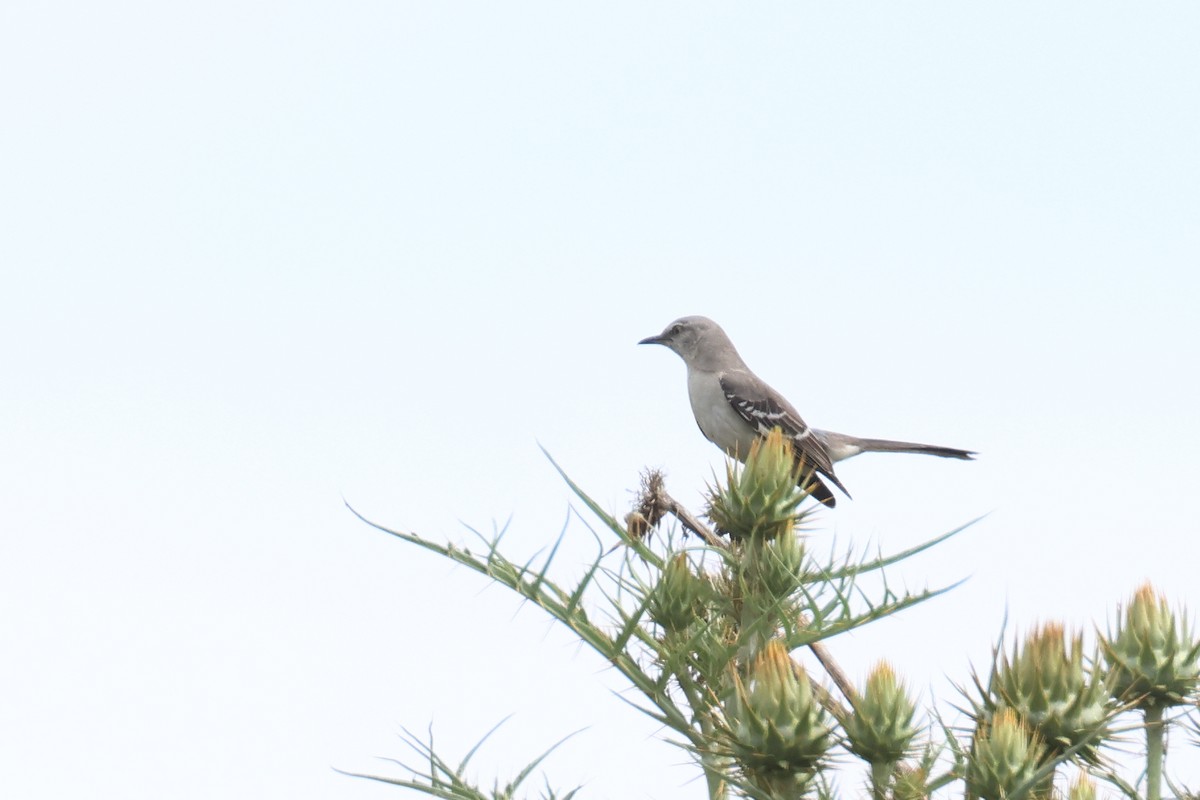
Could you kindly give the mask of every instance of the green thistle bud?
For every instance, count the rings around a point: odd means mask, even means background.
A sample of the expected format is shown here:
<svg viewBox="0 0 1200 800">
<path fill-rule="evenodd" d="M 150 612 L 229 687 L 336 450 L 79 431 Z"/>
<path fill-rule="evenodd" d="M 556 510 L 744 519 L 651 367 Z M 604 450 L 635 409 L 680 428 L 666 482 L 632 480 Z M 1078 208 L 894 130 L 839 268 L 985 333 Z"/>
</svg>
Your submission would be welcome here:
<svg viewBox="0 0 1200 800">
<path fill-rule="evenodd" d="M 1085 773 L 1079 773 L 1069 788 L 1067 795 L 1067 800 L 1096 800 L 1097 793 L 1095 784 Z"/>
<path fill-rule="evenodd" d="M 717 528 L 736 539 L 772 539 L 792 532 L 796 523 L 798 509 L 806 494 L 796 486 L 802 469 L 794 457 L 790 444 L 776 428 L 765 438 L 754 442 L 743 467 L 739 468 L 732 462 L 727 465 L 726 485 L 711 492 L 708 515 Z"/>
<path fill-rule="evenodd" d="M 886 662 L 880 662 L 868 677 L 865 688 L 853 704 L 853 711 L 842 721 L 850 751 L 871 764 L 891 764 L 898 761 L 908 753 L 919 728 L 914 724 L 915 707 L 904 686 Z"/>
<path fill-rule="evenodd" d="M 1035 630 L 1028 636 L 1024 645 L 1011 660 L 1002 653 L 993 669 L 990 689 L 991 699 L 984 708 L 1010 707 L 1038 734 L 1052 752 L 1061 753 L 1078 746 L 1077 756 L 1090 763 L 1096 763 L 1098 747 L 1108 731 L 1105 723 L 1110 714 L 1107 685 L 1100 670 L 1085 667 L 1081 635 L 1072 636 L 1068 647 L 1066 632 L 1061 624 L 1049 623 Z"/>
<path fill-rule="evenodd" d="M 771 600 L 791 596 L 802 583 L 804 572 L 805 548 L 802 539 L 792 532 L 765 541 L 753 540 L 745 550 L 745 574 L 750 583 L 749 592 L 760 591 Z"/>
<path fill-rule="evenodd" d="M 966 781 L 969 794 L 987 800 L 1016 800 L 1018 789 L 1034 779 L 1046 753 L 1039 737 L 1025 726 L 1015 711 L 1006 708 L 998 711 L 993 717 L 991 724 L 978 725 L 966 771 Z"/>
<path fill-rule="evenodd" d="M 1182 705 L 1193 697 L 1200 682 L 1200 644 L 1188 628 L 1186 616 L 1179 623 L 1168 606 L 1166 599 L 1147 583 L 1137 590 L 1122 617 L 1118 617 L 1116 633 L 1101 641 L 1112 682 L 1112 694 L 1119 699 L 1139 702 L 1142 707 L 1153 705 L 1164 707 Z"/>
<path fill-rule="evenodd" d="M 684 631 L 703 614 L 706 582 L 694 573 L 685 553 L 680 553 L 667 562 L 659 581 L 652 590 L 647 606 L 647 610 L 652 620 L 669 633 Z"/>
<path fill-rule="evenodd" d="M 754 658 L 745 681 L 734 673 L 734 688 L 725 705 L 725 714 L 732 753 L 751 780 L 773 792 L 786 788 L 791 795 L 801 791 L 815 772 L 834 740 L 829 717 L 816 699 L 806 673 L 794 663 L 781 643 L 774 639 Z"/>
<path fill-rule="evenodd" d="M 691 655 L 695 669 L 704 680 L 711 685 L 720 685 L 728 674 L 729 665 L 736 658 L 738 633 L 735 624 L 725 615 L 715 611 L 698 630 L 691 632 L 691 636 L 686 640 L 692 651 Z M 708 693 L 704 693 L 702 698 L 703 702 L 717 702 Z"/>
<path fill-rule="evenodd" d="M 905 765 L 900 765 L 895 771 L 892 784 L 892 794 L 893 800 L 928 800 L 930 793 L 928 787 L 928 772 L 924 767 Z"/>
</svg>

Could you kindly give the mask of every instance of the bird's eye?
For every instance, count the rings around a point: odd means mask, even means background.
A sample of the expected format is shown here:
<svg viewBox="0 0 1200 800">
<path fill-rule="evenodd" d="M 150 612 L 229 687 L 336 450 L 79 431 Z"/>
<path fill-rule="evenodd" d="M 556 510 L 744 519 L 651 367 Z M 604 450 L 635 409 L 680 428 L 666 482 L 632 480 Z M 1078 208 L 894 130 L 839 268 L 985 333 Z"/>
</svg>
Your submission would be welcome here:
<svg viewBox="0 0 1200 800">
<path fill-rule="evenodd" d="M 683 330 L 683 325 L 677 324 L 670 329 L 670 335 L 673 336 L 677 335 Z"/>
</svg>

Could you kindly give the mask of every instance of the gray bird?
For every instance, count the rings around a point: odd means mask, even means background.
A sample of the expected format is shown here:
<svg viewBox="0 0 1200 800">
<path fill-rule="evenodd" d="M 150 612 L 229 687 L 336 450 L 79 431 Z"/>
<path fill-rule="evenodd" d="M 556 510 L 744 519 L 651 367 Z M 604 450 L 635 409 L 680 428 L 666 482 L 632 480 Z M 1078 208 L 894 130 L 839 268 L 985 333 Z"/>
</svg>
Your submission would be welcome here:
<svg viewBox="0 0 1200 800">
<path fill-rule="evenodd" d="M 745 459 L 753 442 L 777 427 L 790 439 L 796 456 L 807 466 L 799 484 L 826 506 L 834 508 L 837 499 L 821 479 L 825 478 L 849 497 L 849 493 L 835 474 L 833 464 L 864 452 L 889 452 L 914 453 L 969 460 L 976 454 L 972 451 L 925 444 L 856 437 L 809 427 L 790 403 L 749 369 L 722 328 L 712 320 L 702 316 L 687 316 L 672 322 L 661 334 L 643 339 L 638 344 L 661 344 L 680 356 L 686 364 L 689 398 L 696 421 L 704 436 L 728 454 L 740 460 Z"/>
</svg>

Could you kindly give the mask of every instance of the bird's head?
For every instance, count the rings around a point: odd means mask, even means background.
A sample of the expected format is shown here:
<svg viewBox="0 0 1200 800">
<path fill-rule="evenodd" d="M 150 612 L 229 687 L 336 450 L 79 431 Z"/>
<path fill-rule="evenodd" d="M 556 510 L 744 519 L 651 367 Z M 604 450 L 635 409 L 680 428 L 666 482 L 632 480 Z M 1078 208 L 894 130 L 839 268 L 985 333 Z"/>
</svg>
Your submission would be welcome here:
<svg viewBox="0 0 1200 800">
<path fill-rule="evenodd" d="M 722 328 L 711 319 L 701 316 L 687 316 L 676 320 L 668 325 L 660 334 L 643 339 L 638 344 L 657 344 L 665 346 L 677 353 L 687 364 L 700 367 L 705 367 L 705 360 L 723 351 L 732 350 L 732 345 Z"/>
</svg>

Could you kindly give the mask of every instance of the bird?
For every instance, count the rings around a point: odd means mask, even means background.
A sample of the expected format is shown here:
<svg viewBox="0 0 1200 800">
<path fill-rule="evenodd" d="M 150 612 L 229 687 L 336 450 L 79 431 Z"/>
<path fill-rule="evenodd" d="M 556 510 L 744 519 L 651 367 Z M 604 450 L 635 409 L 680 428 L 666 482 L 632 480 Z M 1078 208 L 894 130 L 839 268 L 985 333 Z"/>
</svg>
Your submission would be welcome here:
<svg viewBox="0 0 1200 800">
<path fill-rule="evenodd" d="M 727 454 L 739 460 L 746 458 L 754 441 L 779 428 L 792 446 L 794 454 L 804 467 L 798 485 L 825 506 L 836 507 L 836 499 L 826 480 L 849 498 L 850 494 L 835 473 L 834 464 L 865 452 L 916 453 L 971 461 L 977 453 L 973 451 L 928 444 L 858 437 L 810 427 L 786 398 L 750 370 L 723 329 L 715 321 L 703 316 L 685 316 L 670 323 L 660 334 L 642 339 L 638 344 L 652 344 L 665 346 L 680 356 L 686 365 L 689 399 L 695 419 L 703 435 Z"/>
</svg>

